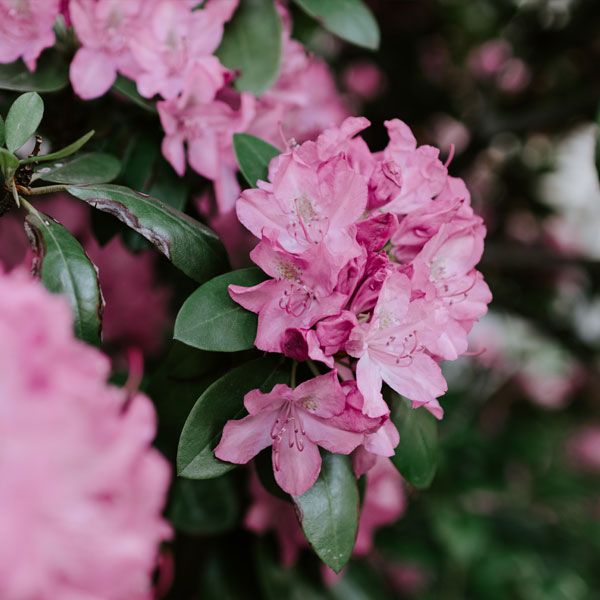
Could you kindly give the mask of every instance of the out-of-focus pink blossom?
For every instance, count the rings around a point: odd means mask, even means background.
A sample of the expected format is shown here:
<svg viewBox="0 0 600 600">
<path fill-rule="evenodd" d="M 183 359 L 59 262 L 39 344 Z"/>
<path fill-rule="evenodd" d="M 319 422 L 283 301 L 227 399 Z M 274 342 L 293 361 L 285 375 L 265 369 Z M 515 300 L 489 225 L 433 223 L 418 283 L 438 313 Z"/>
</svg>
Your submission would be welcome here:
<svg viewBox="0 0 600 600">
<path fill-rule="evenodd" d="M 44 49 L 54 45 L 55 39 L 53 27 L 60 10 L 59 0 L 0 0 L 0 63 L 10 63 L 22 58 L 29 70 L 34 72 L 38 57 Z"/>
<path fill-rule="evenodd" d="M 509 93 L 518 93 L 527 87 L 531 79 L 531 72 L 529 67 L 523 60 L 516 58 L 512 58 L 506 62 L 497 78 L 498 87 L 502 90 Z"/>
<path fill-rule="evenodd" d="M 156 431 L 155 415 L 150 401 L 139 393 L 128 399 L 126 391 L 107 385 L 109 362 L 101 353 L 73 338 L 71 313 L 65 299 L 50 294 L 19 269 L 8 275 L 0 274 L 0 480 L 0 539 L 0 596 L 9 600 L 48 600 L 59 598 L 151 599 L 151 573 L 156 561 L 158 544 L 170 535 L 170 529 L 161 515 L 169 479 L 169 469 L 165 460 L 150 446 Z"/>
<path fill-rule="evenodd" d="M 280 549 L 281 563 L 286 567 L 292 566 L 296 561 L 300 551 L 308 545 L 300 526 L 292 503 L 276 497 L 264 489 L 255 472 L 253 470 L 250 481 L 250 491 L 253 501 L 244 519 L 244 525 L 250 530 L 262 535 L 271 530 L 275 530 Z"/>
<path fill-rule="evenodd" d="M 283 490 L 293 495 L 301 495 L 313 485 L 319 475 L 321 462 L 318 445 L 334 453 L 349 454 L 361 441 L 361 435 L 335 427 L 329 420 L 345 411 L 345 396 L 337 379 L 337 372 L 331 372 L 303 383 L 294 389 L 278 383 L 271 392 L 264 394 L 257 390 L 249 392 L 244 399 L 244 404 L 250 415 L 240 420 L 229 421 L 225 426 L 221 440 L 214 453 L 219 459 L 244 465 L 263 449 L 272 446 L 273 468 L 276 481 Z"/>
<path fill-rule="evenodd" d="M 346 88 L 352 93 L 362 99 L 369 101 L 375 99 L 385 90 L 386 82 L 385 74 L 377 64 L 367 60 L 360 60 L 349 65 L 345 70 L 343 74 L 343 81 Z"/>
<path fill-rule="evenodd" d="M 148 18 L 157 0 L 71 0 L 69 10 L 75 31 L 82 46 L 77 52 L 70 66 L 70 79 L 76 94 L 85 100 L 102 96 L 113 85 L 118 72 L 134 80 L 141 70 L 131 51 L 130 42 L 139 30 L 146 30 L 149 25 Z"/>
<path fill-rule="evenodd" d="M 473 74 L 480 78 L 491 77 L 499 73 L 504 64 L 512 55 L 512 47 L 506 40 L 498 39 L 493 39 L 472 50 L 467 59 L 467 63 Z"/>
<path fill-rule="evenodd" d="M 371 553 L 373 549 L 374 536 L 377 529 L 383 526 L 391 524 L 400 518 L 406 509 L 407 501 L 402 476 L 388 458 L 378 457 L 374 465 L 367 473 L 366 489 L 360 517 L 357 538 L 353 553 L 357 556 L 363 556 Z"/>
<path fill-rule="evenodd" d="M 573 433 L 567 443 L 567 451 L 570 459 L 574 466 L 580 469 L 598 472 L 600 472 L 600 426 L 596 425 L 592 425 L 583 428 Z"/>
<path fill-rule="evenodd" d="M 154 4 L 148 18 L 148 26 L 137 30 L 129 45 L 135 59 L 141 70 L 136 79 L 138 90 L 143 96 L 151 97 L 159 93 L 165 100 L 172 100 L 185 90 L 190 93 L 188 86 L 192 85 L 194 96 L 205 102 L 210 102 L 224 83 L 227 71 L 213 54 L 221 41 L 224 23 L 229 20 L 239 0 L 210 0 L 200 9 L 192 10 L 196 2 L 164 0 L 153 0 Z M 192 71 L 193 79 L 188 76 Z"/>
</svg>

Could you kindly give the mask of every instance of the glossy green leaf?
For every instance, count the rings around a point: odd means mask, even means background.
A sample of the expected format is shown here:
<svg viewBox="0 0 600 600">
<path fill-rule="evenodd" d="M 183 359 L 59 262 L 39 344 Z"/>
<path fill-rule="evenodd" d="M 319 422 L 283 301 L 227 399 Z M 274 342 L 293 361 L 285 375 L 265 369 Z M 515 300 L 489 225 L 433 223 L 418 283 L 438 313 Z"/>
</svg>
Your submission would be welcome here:
<svg viewBox="0 0 600 600">
<path fill-rule="evenodd" d="M 36 168 L 33 180 L 39 179 L 55 183 L 72 184 L 97 184 L 110 182 L 118 176 L 121 169 L 120 161 L 112 155 L 94 152 L 79 155 L 67 161 L 59 161 Z"/>
<path fill-rule="evenodd" d="M 190 277 L 201 283 L 215 276 L 227 268 L 227 258 L 224 248 L 214 232 L 194 219 L 153 197 L 138 193 L 126 187 L 108 184 L 102 185 L 70 186 L 66 189 L 69 193 L 98 209 L 114 216 L 148 240 L 177 267 Z"/>
<path fill-rule="evenodd" d="M 213 451 L 219 440 L 224 426 L 228 420 L 241 418 L 245 412 L 243 401 L 244 395 L 251 390 L 259 388 L 263 391 L 270 391 L 276 383 L 285 383 L 289 376 L 282 366 L 280 358 L 264 357 L 246 363 L 230 371 L 210 386 L 199 398 L 193 408 L 184 426 L 180 439 L 177 458 L 177 470 L 179 475 L 193 479 L 209 479 L 218 477 L 232 469 L 237 465 L 221 461 L 214 456 Z"/>
<path fill-rule="evenodd" d="M 258 180 L 267 180 L 268 176 L 268 167 L 271 159 L 281 153 L 279 150 L 270 144 L 252 135 L 238 133 L 233 135 L 233 144 L 237 162 L 244 177 L 251 187 L 256 187 Z"/>
<path fill-rule="evenodd" d="M 114 90 L 138 106 L 151 113 L 157 113 L 156 105 L 140 95 L 137 89 L 135 82 L 120 75 L 119 75 L 113 85 Z"/>
<path fill-rule="evenodd" d="M 351 556 L 357 532 L 359 513 L 359 497 L 358 488 L 349 457 L 342 455 L 323 453 L 323 462 L 318 480 L 310 489 L 301 496 L 294 497 L 302 527 L 307 539 L 321 560 L 336 572 L 340 572 Z"/>
<path fill-rule="evenodd" d="M 73 154 L 83 147 L 95 133 L 93 129 L 79 139 L 60 150 L 51 153 L 46 155 L 38 156 L 33 156 L 25 158 L 20 161 L 23 164 L 45 162 L 57 160 L 64 158 Z"/>
<path fill-rule="evenodd" d="M 256 95 L 263 94 L 276 80 L 279 73 L 282 49 L 282 24 L 273 0 L 244 0 L 239 6 L 230 22 L 226 24 L 222 42 L 216 53 L 226 67 L 241 72 L 234 85 L 241 91 L 249 91 Z"/>
<path fill-rule="evenodd" d="M 264 281 L 266 277 L 259 268 L 248 268 L 221 275 L 205 283 L 185 301 L 176 319 L 174 337 L 178 340 L 198 349 L 222 352 L 233 352 L 253 348 L 257 327 L 257 315 L 245 309 L 231 299 L 228 292 L 228 285 L 233 284 L 249 287 Z"/>
<path fill-rule="evenodd" d="M 26 65 L 21 61 L 0 65 L 0 90 L 23 92 L 34 91 L 42 93 L 55 92 L 67 86 L 68 82 L 68 65 L 58 53 L 44 52 L 38 61 L 35 72 L 30 72 Z"/>
<path fill-rule="evenodd" d="M 392 413 L 391 417 L 400 434 L 400 441 L 392 460 L 404 478 L 418 488 L 426 488 L 431 484 L 436 472 L 438 460 L 438 430 L 435 418 L 423 408 L 413 409 L 408 401 L 392 393 Z"/>
<path fill-rule="evenodd" d="M 359 46 L 374 50 L 379 47 L 380 35 L 378 24 L 372 12 L 362 0 L 295 0 L 298 5 L 308 14 L 314 18 L 331 32 L 345 40 Z"/>
<path fill-rule="evenodd" d="M 213 535 L 223 533 L 233 528 L 238 520 L 240 509 L 238 494 L 232 478 L 228 475 L 210 480 L 196 480 L 177 478 L 174 483 L 169 506 L 167 510 L 167 516 L 176 529 L 191 534 Z"/>
<path fill-rule="evenodd" d="M 48 216 L 31 213 L 26 217 L 26 229 L 34 251 L 34 269 L 41 277 L 41 281 L 50 292 L 66 295 L 73 312 L 75 333 L 78 338 L 92 344 L 100 345 L 101 319 L 103 303 L 96 269 L 77 240 L 61 225 Z"/>
<path fill-rule="evenodd" d="M 19 165 L 19 161 L 16 156 L 4 148 L 0 148 L 0 170 L 2 173 L 4 179 L 8 181 L 12 180 L 13 176 Z"/>
<path fill-rule="evenodd" d="M 6 146 L 9 151 L 13 152 L 20 148 L 36 131 L 42 119 L 44 112 L 44 104 L 42 99 L 36 92 L 28 92 L 18 97 L 11 106 L 6 117 L 5 128 Z"/>
</svg>

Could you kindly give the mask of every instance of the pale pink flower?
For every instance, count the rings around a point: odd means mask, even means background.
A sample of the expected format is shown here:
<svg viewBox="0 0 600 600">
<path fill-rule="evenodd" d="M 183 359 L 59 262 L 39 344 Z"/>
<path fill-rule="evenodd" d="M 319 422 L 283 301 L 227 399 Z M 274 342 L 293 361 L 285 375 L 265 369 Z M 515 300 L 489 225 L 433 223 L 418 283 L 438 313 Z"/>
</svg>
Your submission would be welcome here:
<svg viewBox="0 0 600 600">
<path fill-rule="evenodd" d="M 54 45 L 55 39 L 53 28 L 56 19 L 60 11 L 59 0 L 0 0 L 0 63 L 10 63 L 22 58 L 29 70 L 34 72 L 37 60 L 43 50 Z"/>
<path fill-rule="evenodd" d="M 436 333 L 435 315 L 431 316 L 428 304 L 422 300 L 411 301 L 411 282 L 404 274 L 394 271 L 388 277 L 382 287 L 373 315 L 368 323 L 363 323 L 354 329 L 346 346 L 347 353 L 359 359 L 355 369 L 358 388 L 364 398 L 364 413 L 372 417 L 383 416 L 389 414 L 389 409 L 380 392 L 383 381 L 398 393 L 413 401 L 413 406 L 424 406 L 440 419 L 443 413 L 436 398 L 444 393 L 447 387 L 438 364 L 425 350 L 423 341 Z"/>
<path fill-rule="evenodd" d="M 497 75 L 505 63 L 512 55 L 512 46 L 506 40 L 498 39 L 492 39 L 471 51 L 467 60 L 468 65 L 472 73 L 479 78 L 485 78 Z"/>
<path fill-rule="evenodd" d="M 395 522 L 402 516 L 406 509 L 407 501 L 403 480 L 399 472 L 388 458 L 378 457 L 374 465 L 366 475 L 366 489 L 360 516 L 357 538 L 353 553 L 356 557 L 368 555 L 372 552 L 375 532 L 381 527 Z"/>
<path fill-rule="evenodd" d="M 346 399 L 334 370 L 326 374 L 303 383 L 294 389 L 282 384 L 277 384 L 269 394 L 254 390 L 245 395 L 244 404 L 250 415 L 240 420 L 229 421 L 225 426 L 221 440 L 214 453 L 219 459 L 239 464 L 245 464 L 265 448 L 272 446 L 272 457 L 275 479 L 282 489 L 292 495 L 301 495 L 315 483 L 321 469 L 321 459 L 318 446 L 335 453 L 348 454 L 358 446 L 362 435 L 339 428 L 329 421 L 344 411 Z"/>
<path fill-rule="evenodd" d="M 253 501 L 244 519 L 244 524 L 246 528 L 260 535 L 264 534 L 270 530 L 274 530 L 280 549 L 281 564 L 285 567 L 290 567 L 296 562 L 299 554 L 302 549 L 309 546 L 300 526 L 292 503 L 276 497 L 264 489 L 256 473 L 252 471 L 250 482 L 250 491 Z"/>
<path fill-rule="evenodd" d="M 300 255 L 309 255 L 315 263 L 315 268 L 321 267 L 323 281 L 327 281 L 326 287 L 333 289 L 340 269 L 349 261 L 360 254 L 361 250 L 356 240 L 355 222 L 360 219 L 366 207 L 367 197 L 367 187 L 363 177 L 350 168 L 342 158 L 335 158 L 317 167 L 306 163 L 302 155 L 302 151 L 312 146 L 291 150 L 275 159 L 271 164 L 270 183 L 262 183 L 260 189 L 244 190 L 237 204 L 237 213 L 241 222 L 257 237 L 267 237 L 278 242 L 285 251 Z"/>
<path fill-rule="evenodd" d="M 192 168 L 201 175 L 215 183 L 215 192 L 220 213 L 226 213 L 232 210 L 240 189 L 236 177 L 236 163 L 232 148 L 233 134 L 245 130 L 254 113 L 255 99 L 250 95 L 224 91 L 214 100 L 207 102 L 196 94 L 193 88 L 195 76 L 191 70 L 188 74 L 190 82 L 186 92 L 176 99 L 158 102 L 157 106 L 165 135 L 162 145 L 162 153 L 179 175 L 183 175 L 186 167 L 186 145 L 187 147 L 187 158 Z"/>
<path fill-rule="evenodd" d="M 75 93 L 83 99 L 97 98 L 107 92 L 114 82 L 118 72 L 134 80 L 140 72 L 140 68 L 134 58 L 130 48 L 130 43 L 136 33 L 148 27 L 148 15 L 157 0 L 71 0 L 69 7 L 70 16 L 76 33 L 82 46 L 75 55 L 70 67 L 70 77 Z"/>
<path fill-rule="evenodd" d="M 170 529 L 161 516 L 169 479 L 169 469 L 165 460 L 150 445 L 157 429 L 151 401 L 140 393 L 129 399 L 125 391 L 106 384 L 110 366 L 105 355 L 73 338 L 71 313 L 65 299 L 48 293 L 20 269 L 8 275 L 0 274 L 0 475 L 0 596 L 8 600 L 53 600 L 57 598 L 99 598 L 114 600 L 143 600 L 151 598 L 151 573 L 156 562 L 158 543 L 170 536 Z"/>
<path fill-rule="evenodd" d="M 151 97 L 158 93 L 166 100 L 175 99 L 187 86 L 192 85 L 196 96 L 204 102 L 212 101 L 217 91 L 224 85 L 227 71 L 213 54 L 221 41 L 224 23 L 229 20 L 239 0 L 210 0 L 200 9 L 192 10 L 197 2 L 158 0 L 153 3 L 147 27 L 138 29 L 129 44 L 131 51 L 141 70 L 136 79 L 138 90 L 142 96 Z M 195 74 L 192 80 L 187 76 L 190 71 Z"/>
</svg>

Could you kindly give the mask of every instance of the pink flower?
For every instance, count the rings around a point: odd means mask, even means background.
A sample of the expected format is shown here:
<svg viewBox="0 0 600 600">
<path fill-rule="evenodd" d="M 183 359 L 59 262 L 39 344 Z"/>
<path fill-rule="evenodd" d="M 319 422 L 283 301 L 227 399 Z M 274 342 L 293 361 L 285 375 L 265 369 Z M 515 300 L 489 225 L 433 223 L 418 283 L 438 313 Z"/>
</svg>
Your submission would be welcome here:
<svg viewBox="0 0 600 600">
<path fill-rule="evenodd" d="M 123 349 L 132 346 L 141 348 L 146 354 L 151 355 L 159 351 L 164 341 L 164 336 L 169 320 L 169 306 L 170 293 L 168 289 L 158 283 L 155 270 L 156 256 L 151 250 L 145 250 L 135 253 L 127 249 L 123 243 L 121 237 L 117 235 L 104 246 L 99 246 L 91 236 L 85 244 L 86 251 L 98 269 L 101 287 L 106 303 L 103 315 L 103 328 L 102 333 L 103 343 L 109 347 Z"/>
<path fill-rule="evenodd" d="M 29 70 L 34 72 L 38 57 L 44 49 L 54 45 L 55 39 L 53 27 L 60 10 L 59 0 L 0 0 L 0 63 L 10 63 L 22 58 Z"/>
<path fill-rule="evenodd" d="M 390 140 L 372 177 L 370 185 L 372 197 L 370 205 L 379 206 L 385 203 L 385 210 L 399 214 L 406 214 L 426 204 L 443 189 L 447 176 L 447 169 L 439 159 L 439 150 L 431 146 L 417 146 L 416 140 L 409 127 L 398 119 L 385 122 L 389 134 Z"/>
<path fill-rule="evenodd" d="M 388 458 L 379 457 L 372 468 L 367 474 L 366 490 L 361 512 L 356 543 L 353 554 L 357 556 L 364 556 L 370 554 L 373 549 L 373 540 L 375 532 L 380 527 L 391 524 L 398 520 L 406 510 L 407 501 L 402 476 Z"/>
<path fill-rule="evenodd" d="M 320 472 L 321 462 L 318 445 L 334 453 L 349 454 L 361 442 L 361 435 L 341 429 L 330 423 L 331 418 L 343 413 L 345 405 L 345 395 L 338 381 L 336 370 L 303 383 L 294 389 L 282 384 L 276 385 L 271 392 L 265 394 L 256 389 L 245 395 L 244 404 L 250 415 L 238 421 L 229 421 L 225 426 L 220 443 L 215 450 L 215 454 L 219 459 L 244 465 L 263 449 L 272 446 L 272 456 L 275 479 L 282 489 L 292 495 L 301 495 L 314 484 Z"/>
<path fill-rule="evenodd" d="M 281 345 L 287 329 L 294 328 L 305 329 L 311 327 L 322 318 L 337 314 L 345 301 L 345 295 L 338 293 L 327 293 L 327 282 L 322 281 L 320 275 L 320 266 L 313 261 L 287 253 L 266 237 L 251 253 L 252 260 L 266 273 L 273 278 L 250 288 L 234 285 L 229 285 L 229 293 L 234 300 L 245 308 L 259 314 L 257 336 L 255 342 L 256 347 L 266 351 L 281 352 Z"/>
<path fill-rule="evenodd" d="M 241 222 L 257 237 L 268 237 L 277 242 L 285 251 L 299 255 L 310 256 L 315 263 L 315 268 L 320 268 L 324 285 L 330 289 L 334 286 L 340 269 L 350 260 L 360 254 L 361 250 L 356 240 L 355 222 L 361 217 L 366 207 L 367 189 L 364 179 L 349 167 L 342 158 L 336 158 L 316 167 L 306 162 L 301 152 L 312 147 L 306 146 L 293 149 L 273 160 L 270 169 L 270 183 L 262 183 L 260 189 L 245 190 L 237 204 L 237 213 Z"/>
<path fill-rule="evenodd" d="M 138 29 L 130 43 L 130 49 L 141 70 L 136 79 L 139 93 L 149 98 L 159 93 L 165 100 L 172 100 L 182 93 L 187 86 L 192 85 L 196 96 L 206 102 L 211 101 L 217 92 L 224 84 L 227 71 L 212 54 L 221 42 L 224 23 L 229 20 L 239 0 L 210 0 L 199 10 L 192 10 L 196 2 L 157 0 L 152 8 L 147 27 Z M 192 81 L 188 76 L 189 72 L 195 73 Z"/>
<path fill-rule="evenodd" d="M 308 546 L 306 539 L 298 522 L 292 503 L 276 497 L 265 490 L 254 471 L 252 471 L 250 482 L 250 491 L 253 501 L 245 517 L 244 522 L 245 527 L 254 532 L 261 535 L 270 530 L 274 530 L 280 547 L 281 564 L 285 567 L 290 567 L 295 563 L 301 550 Z"/>
<path fill-rule="evenodd" d="M 576 431 L 569 439 L 567 445 L 568 454 L 574 466 L 580 469 L 598 472 L 600 471 L 600 427 L 597 425 L 591 425 Z"/>
<path fill-rule="evenodd" d="M 69 8 L 73 25 L 82 46 L 75 55 L 70 67 L 70 76 L 74 91 L 85 100 L 98 97 L 107 92 L 114 82 L 118 72 L 134 80 L 140 72 L 140 68 L 134 59 L 130 46 L 131 41 L 139 30 L 145 30 L 148 26 L 148 17 L 156 0 L 78 0 L 71 0 Z"/>
<path fill-rule="evenodd" d="M 171 534 L 161 515 L 169 480 L 169 465 L 150 445 L 157 429 L 151 401 L 140 393 L 129 399 L 125 391 L 106 384 L 110 366 L 105 355 L 73 338 L 71 313 L 64 299 L 50 294 L 19 269 L 8 275 L 0 274 L 0 436 L 1 442 L 0 485 L 0 596 L 9 600 L 47 600 L 61 598 L 151 599 L 151 573 L 157 558 L 157 545 Z"/>
<path fill-rule="evenodd" d="M 186 163 L 186 150 L 184 144 L 187 145 L 187 157 L 192 168 L 201 175 L 215 182 L 215 190 L 221 213 L 230 212 L 239 193 L 239 187 L 235 175 L 236 169 L 232 146 L 232 134 L 245 130 L 254 113 L 254 98 L 248 94 L 221 94 L 214 100 L 208 102 L 196 95 L 193 89 L 195 78 L 195 71 L 189 71 L 190 84 L 185 86 L 187 91 L 177 99 L 159 102 L 157 106 L 165 135 L 162 145 L 162 153 L 179 175 L 184 175 Z"/>
<path fill-rule="evenodd" d="M 425 245 L 413 262 L 413 286 L 425 293 L 425 298 L 430 301 L 439 300 L 438 305 L 447 311 L 448 320 L 444 333 L 428 347 L 431 352 L 449 360 L 454 360 L 467 349 L 467 334 L 475 321 L 487 312 L 487 306 L 491 300 L 491 294 L 481 274 L 474 268 L 481 258 L 485 233 L 485 229 L 479 218 L 469 222 L 456 221 L 442 225 L 438 231 Z"/>
<path fill-rule="evenodd" d="M 343 79 L 345 87 L 351 92 L 360 98 L 369 101 L 376 99 L 385 90 L 386 84 L 386 77 L 384 73 L 378 65 L 368 60 L 360 60 L 352 63 L 347 67 L 343 73 Z"/>
<path fill-rule="evenodd" d="M 434 318 L 430 313 L 428 303 L 421 300 L 411 301 L 411 283 L 405 275 L 394 270 L 388 277 L 383 285 L 371 320 L 354 328 L 346 347 L 348 354 L 359 359 L 356 368 L 356 377 L 358 388 L 364 398 L 364 413 L 372 418 L 389 414 L 389 409 L 380 392 L 383 380 L 397 392 L 413 401 L 413 406 L 424 406 L 440 419 L 443 412 L 436 399 L 446 391 L 447 387 L 439 366 L 425 350 L 423 341 L 436 333 Z"/>
</svg>

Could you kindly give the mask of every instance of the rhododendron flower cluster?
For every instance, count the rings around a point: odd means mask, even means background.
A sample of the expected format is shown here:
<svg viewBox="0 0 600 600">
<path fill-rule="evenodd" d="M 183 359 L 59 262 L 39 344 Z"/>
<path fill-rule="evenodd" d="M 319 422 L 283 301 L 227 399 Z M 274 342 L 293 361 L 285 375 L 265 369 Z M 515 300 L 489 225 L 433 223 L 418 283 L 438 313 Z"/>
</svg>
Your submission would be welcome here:
<svg viewBox="0 0 600 600">
<path fill-rule="evenodd" d="M 396 119 L 385 123 L 391 140 L 383 152 L 373 153 L 357 134 L 369 124 L 364 118 L 348 118 L 340 127 L 327 130 L 315 140 L 295 145 L 269 163 L 269 181 L 259 181 L 257 189 L 244 190 L 236 206 L 239 220 L 260 240 L 250 257 L 271 278 L 255 287 L 229 286 L 232 299 L 259 316 L 255 346 L 264 351 L 281 353 L 296 360 L 318 362 L 330 371 L 293 389 L 278 385 L 271 393 L 250 392 L 244 400 L 249 416 L 226 426 L 215 456 L 231 462 L 246 463 L 263 448 L 272 445 L 274 476 L 284 490 L 297 496 L 311 487 L 320 472 L 320 458 L 316 445 L 344 455 L 358 449 L 356 459 L 368 465 L 365 455 L 392 456 L 399 436 L 389 419 L 390 408 L 382 393 L 383 383 L 441 419 L 443 410 L 437 399 L 447 390 L 440 366 L 441 360 L 453 360 L 467 351 L 467 336 L 474 323 L 485 313 L 492 296 L 476 266 L 482 255 L 485 230 L 482 220 L 474 214 L 464 182 L 449 175 L 435 148 L 418 145 L 408 126 Z"/>
<path fill-rule="evenodd" d="M 49 294 L 19 268 L 8 275 L 0 273 L 0 477 L 0 596 L 7 600 L 37 600 L 62 598 L 151 599 L 151 573 L 156 563 L 158 544 L 170 536 L 170 528 L 161 516 L 169 480 L 169 468 L 164 459 L 150 446 L 156 430 L 155 414 L 148 397 L 107 385 L 109 366 L 106 356 L 72 337 L 72 315 L 65 299 Z"/>
</svg>

